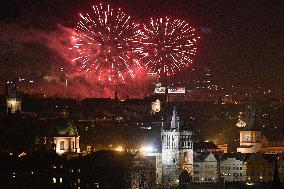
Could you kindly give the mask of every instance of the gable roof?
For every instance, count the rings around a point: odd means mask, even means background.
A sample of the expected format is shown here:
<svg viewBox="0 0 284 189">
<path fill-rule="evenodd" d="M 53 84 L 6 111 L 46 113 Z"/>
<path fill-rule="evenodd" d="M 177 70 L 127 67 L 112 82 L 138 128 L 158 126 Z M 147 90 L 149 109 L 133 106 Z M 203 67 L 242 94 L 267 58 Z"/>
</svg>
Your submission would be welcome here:
<svg viewBox="0 0 284 189">
<path fill-rule="evenodd" d="M 193 157 L 193 161 L 196 162 L 209 162 L 208 159 L 209 158 L 214 158 L 214 161 L 218 161 L 219 157 L 217 154 L 214 154 L 210 152 L 203 152 L 205 153 L 201 153 L 197 154 L 199 153 L 194 153 Z"/>
</svg>

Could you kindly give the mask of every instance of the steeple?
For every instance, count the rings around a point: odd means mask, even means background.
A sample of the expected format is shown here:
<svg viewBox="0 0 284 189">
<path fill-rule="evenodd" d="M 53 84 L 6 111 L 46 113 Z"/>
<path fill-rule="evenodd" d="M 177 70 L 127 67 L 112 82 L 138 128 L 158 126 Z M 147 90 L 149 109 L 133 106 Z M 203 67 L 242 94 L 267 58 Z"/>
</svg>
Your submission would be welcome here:
<svg viewBox="0 0 284 189">
<path fill-rule="evenodd" d="M 10 98 L 14 98 L 17 99 L 18 97 L 17 86 L 14 82 L 14 84 L 11 88 L 11 90 L 9 96 Z"/>
<path fill-rule="evenodd" d="M 164 128 L 164 121 L 162 116 L 161 128 L 162 132 Z"/>
<path fill-rule="evenodd" d="M 246 117 L 246 121 L 245 121 L 246 123 L 246 127 L 245 125 L 246 130 L 252 130 L 254 126 L 255 122 L 255 109 L 251 104 L 247 106 Z"/>
<path fill-rule="evenodd" d="M 168 87 L 169 86 L 166 86 L 165 93 L 166 98 L 166 102 L 169 102 Z"/>
<path fill-rule="evenodd" d="M 272 185 L 271 189 L 281 189 L 281 185 L 279 176 L 279 172 L 277 162 L 278 156 L 275 160 L 274 167 L 274 171 Z"/>
<path fill-rule="evenodd" d="M 179 129 L 179 119 L 177 115 L 176 109 L 175 105 L 174 107 L 173 114 L 171 122 L 171 129 Z"/>
</svg>

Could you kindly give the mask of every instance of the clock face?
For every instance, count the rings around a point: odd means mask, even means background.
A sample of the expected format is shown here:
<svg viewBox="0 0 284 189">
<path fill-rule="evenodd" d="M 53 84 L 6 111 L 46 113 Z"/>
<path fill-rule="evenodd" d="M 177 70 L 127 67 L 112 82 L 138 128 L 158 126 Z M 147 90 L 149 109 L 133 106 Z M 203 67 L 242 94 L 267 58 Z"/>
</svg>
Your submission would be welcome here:
<svg viewBox="0 0 284 189">
<path fill-rule="evenodd" d="M 250 139 L 250 137 L 248 136 L 246 136 L 246 141 L 249 141 Z"/>
</svg>

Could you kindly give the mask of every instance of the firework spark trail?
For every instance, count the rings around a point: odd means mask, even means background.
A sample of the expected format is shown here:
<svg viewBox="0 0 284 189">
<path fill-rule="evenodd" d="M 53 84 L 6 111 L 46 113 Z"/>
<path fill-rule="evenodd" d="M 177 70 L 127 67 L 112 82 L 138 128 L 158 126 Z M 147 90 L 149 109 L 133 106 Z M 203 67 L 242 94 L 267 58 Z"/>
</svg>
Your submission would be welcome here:
<svg viewBox="0 0 284 189">
<path fill-rule="evenodd" d="M 192 64 L 192 59 L 195 55 L 197 50 L 196 45 L 199 38 L 195 33 L 195 29 L 190 26 L 184 21 L 177 19 L 172 19 L 165 17 L 166 18 L 155 19 L 151 19 L 149 24 L 144 24 L 141 30 L 136 31 L 141 37 L 139 42 L 141 46 L 136 48 L 135 51 L 141 55 L 140 61 L 144 62 L 145 66 L 149 69 L 150 72 L 155 72 L 164 75 L 168 76 L 173 75 L 177 72 L 182 70 L 188 67 Z"/>
<path fill-rule="evenodd" d="M 121 9 L 114 9 L 107 5 L 107 6 L 101 4 L 97 6 L 93 6 L 93 12 L 79 15 L 80 19 L 75 32 L 75 36 L 73 36 L 74 48 L 77 49 L 77 56 L 73 59 L 83 72 L 86 77 L 95 78 L 103 82 L 124 82 L 127 77 L 133 77 L 135 68 L 141 68 L 140 62 L 136 59 L 135 45 L 139 40 L 140 35 L 136 33 L 138 25 L 131 21 L 131 18 L 121 11 Z"/>
</svg>

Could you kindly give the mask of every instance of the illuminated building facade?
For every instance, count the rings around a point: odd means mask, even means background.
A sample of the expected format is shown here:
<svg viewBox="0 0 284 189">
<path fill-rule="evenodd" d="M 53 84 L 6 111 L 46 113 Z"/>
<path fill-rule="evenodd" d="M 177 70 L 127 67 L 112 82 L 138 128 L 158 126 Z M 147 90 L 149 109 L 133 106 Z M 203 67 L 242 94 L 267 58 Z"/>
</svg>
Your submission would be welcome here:
<svg viewBox="0 0 284 189">
<path fill-rule="evenodd" d="M 220 161 L 220 175 L 222 180 L 226 182 L 231 182 L 242 181 L 244 180 L 243 169 L 243 165 L 245 157 L 245 154 L 238 153 L 236 154 L 231 153 L 227 154 L 223 154 L 223 155 Z"/>
<path fill-rule="evenodd" d="M 158 112 L 160 112 L 161 108 L 161 103 L 159 99 L 157 99 L 157 100 L 151 103 L 151 113 L 154 114 Z"/>
<path fill-rule="evenodd" d="M 161 138 L 162 142 L 162 183 L 165 188 L 168 188 L 176 186 L 179 184 L 179 178 L 181 171 L 186 170 L 191 176 L 193 169 L 193 151 L 192 132 L 188 130 L 182 129 L 180 127 L 179 120 L 176 109 L 174 107 L 170 128 L 168 129 L 162 128 Z"/>
<path fill-rule="evenodd" d="M 261 143 L 262 138 L 262 134 L 261 131 L 257 131 L 255 128 L 255 109 L 251 106 L 250 105 L 247 107 L 246 118 L 246 124 L 240 132 L 240 146 L 241 147 L 237 148 L 237 152 L 246 153 L 255 153 L 261 151 L 262 147 L 262 141 Z"/>
<path fill-rule="evenodd" d="M 6 101 L 7 113 L 12 113 L 21 112 L 21 100 L 18 95 L 17 91 L 17 87 L 15 84 L 11 89 L 10 94 L 8 94 L 8 90 L 7 88 Z"/>
<path fill-rule="evenodd" d="M 246 114 L 246 122 L 245 122 L 241 124 L 240 137 L 240 147 L 237 148 L 237 152 L 244 153 L 252 153 L 261 152 L 267 154 L 277 154 L 284 153 L 284 142 L 282 132 L 269 131 L 264 135 L 261 131 L 256 129 L 255 120 L 254 115 L 255 117 L 255 109 L 254 109 L 250 106 L 249 105 Z"/>
<path fill-rule="evenodd" d="M 194 157 L 193 177 L 193 182 L 198 183 L 207 183 L 218 182 L 219 178 L 219 164 L 217 156 L 210 152 L 211 153 L 206 152 L 208 153 L 195 154 Z"/>
<path fill-rule="evenodd" d="M 56 153 L 60 155 L 70 153 L 79 153 L 80 151 L 80 137 L 76 128 L 72 121 L 64 119 L 59 119 L 55 120 L 51 120 L 46 122 L 44 127 L 46 130 L 42 129 L 44 137 L 44 143 L 52 148 Z"/>
</svg>

